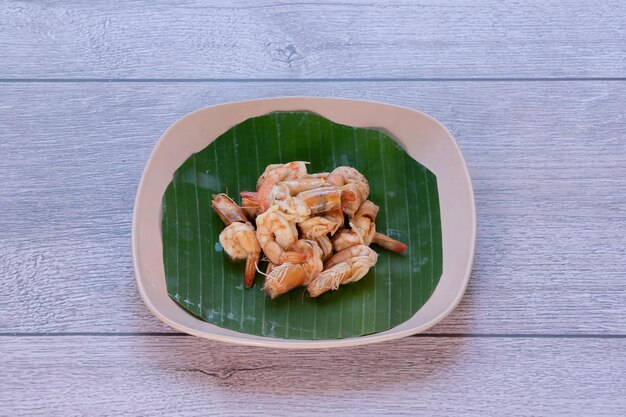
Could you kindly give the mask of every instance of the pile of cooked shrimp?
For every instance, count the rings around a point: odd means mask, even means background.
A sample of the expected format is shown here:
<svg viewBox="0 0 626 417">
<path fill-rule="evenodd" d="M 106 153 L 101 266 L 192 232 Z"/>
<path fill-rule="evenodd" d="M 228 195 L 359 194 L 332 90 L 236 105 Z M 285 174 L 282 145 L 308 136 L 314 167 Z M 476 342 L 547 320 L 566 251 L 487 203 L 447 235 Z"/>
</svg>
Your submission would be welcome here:
<svg viewBox="0 0 626 417">
<path fill-rule="evenodd" d="M 265 277 L 264 290 L 272 299 L 298 287 L 305 286 L 313 298 L 340 286 L 360 280 L 376 264 L 378 254 L 368 246 L 373 243 L 393 252 L 405 252 L 407 245 L 376 231 L 375 221 L 379 207 L 367 199 L 370 191 L 368 180 L 353 167 L 341 166 L 328 173 L 308 174 L 307 162 L 295 161 L 284 164 L 269 165 L 258 179 L 255 192 L 241 192 L 242 202 L 240 207 L 226 194 L 214 195 L 211 206 L 227 226 L 219 235 L 219 240 L 226 253 L 234 260 L 246 260 L 244 282 L 246 287 L 252 287 L 257 270 Z M 269 263 L 264 273 L 259 270 L 258 265 L 262 252 Z"/>
</svg>

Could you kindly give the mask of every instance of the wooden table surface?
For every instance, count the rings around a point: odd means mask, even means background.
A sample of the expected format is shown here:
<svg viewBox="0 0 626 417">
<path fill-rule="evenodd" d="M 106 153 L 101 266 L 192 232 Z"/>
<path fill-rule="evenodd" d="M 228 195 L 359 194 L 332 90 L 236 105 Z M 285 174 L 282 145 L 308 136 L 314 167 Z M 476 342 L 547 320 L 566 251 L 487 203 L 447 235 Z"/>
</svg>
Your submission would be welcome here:
<svg viewBox="0 0 626 417">
<path fill-rule="evenodd" d="M 417 415 L 626 415 L 626 7 L 624 1 L 446 1 L 251 1 L 234 2 L 170 1 L 90 4 L 77 1 L 6 1 L 0 10 L 0 415 Z M 408 106 L 435 116 L 453 132 L 466 158 L 475 190 L 478 218 L 477 254 L 468 292 L 454 313 L 424 334 L 384 344 L 336 350 L 288 351 L 230 346 L 179 334 L 152 316 L 140 300 L 134 278 L 130 247 L 131 212 L 140 175 L 155 142 L 172 121 L 199 107 L 238 100 L 285 95 L 335 96 L 376 100 Z"/>
</svg>

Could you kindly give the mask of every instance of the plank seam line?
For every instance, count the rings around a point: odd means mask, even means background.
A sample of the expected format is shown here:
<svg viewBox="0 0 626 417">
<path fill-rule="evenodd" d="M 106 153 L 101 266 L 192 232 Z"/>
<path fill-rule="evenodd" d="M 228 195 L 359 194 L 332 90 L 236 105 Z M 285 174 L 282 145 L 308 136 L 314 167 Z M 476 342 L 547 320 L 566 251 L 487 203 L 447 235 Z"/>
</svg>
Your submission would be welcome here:
<svg viewBox="0 0 626 417">
<path fill-rule="evenodd" d="M 626 339 L 626 334 L 595 334 L 591 333 L 581 334 L 543 334 L 521 333 L 517 334 L 511 333 L 421 333 L 409 337 L 428 338 L 512 338 L 517 339 L 534 338 L 557 339 Z M 184 333 L 170 332 L 1 332 L 0 337 L 60 337 L 83 336 L 110 337 L 146 336 L 153 337 L 190 337 L 192 336 Z"/>
<path fill-rule="evenodd" d="M 518 77 L 399 77 L 395 78 L 373 77 L 352 77 L 350 78 L 308 78 L 304 79 L 292 78 L 0 78 L 0 83 L 229 83 L 264 83 L 268 82 L 305 83 L 326 82 L 330 83 L 351 82 L 551 82 L 565 82 L 614 81 L 621 82 L 626 81 L 626 77 Z"/>
</svg>

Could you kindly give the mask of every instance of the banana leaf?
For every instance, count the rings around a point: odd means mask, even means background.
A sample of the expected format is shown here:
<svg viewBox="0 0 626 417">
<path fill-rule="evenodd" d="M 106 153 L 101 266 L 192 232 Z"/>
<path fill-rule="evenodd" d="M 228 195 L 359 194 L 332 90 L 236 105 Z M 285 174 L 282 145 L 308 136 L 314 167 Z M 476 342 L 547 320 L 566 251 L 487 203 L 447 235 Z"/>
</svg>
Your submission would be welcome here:
<svg viewBox="0 0 626 417">
<path fill-rule="evenodd" d="M 344 126 L 308 112 L 277 112 L 247 120 L 231 128 L 204 149 L 188 158 L 176 172 L 163 197 L 162 216 L 163 255 L 168 294 L 184 309 L 207 322 L 243 333 L 280 338 L 303 339 L 328 339 L 354 337 L 386 330 L 406 321 L 426 303 L 439 281 L 442 271 L 442 244 L 438 193 L 435 175 L 410 157 L 392 138 L 377 130 Z M 224 191 L 239 201 L 239 191 L 254 191 L 257 179 L 267 165 L 295 160 L 310 161 L 309 172 L 327 172 L 342 164 L 355 167 L 368 178 L 371 190 L 369 199 L 381 207 L 376 222 L 379 231 L 408 244 L 409 248 L 404 254 L 391 253 L 374 246 L 379 255 L 378 262 L 363 279 L 316 298 L 309 297 L 304 288 L 294 290 L 274 300 L 269 299 L 262 290 L 264 276 L 257 274 L 253 289 L 243 287 L 243 263 L 231 261 L 220 246 L 218 237 L 224 225 L 209 206 L 213 195 Z"/>
</svg>

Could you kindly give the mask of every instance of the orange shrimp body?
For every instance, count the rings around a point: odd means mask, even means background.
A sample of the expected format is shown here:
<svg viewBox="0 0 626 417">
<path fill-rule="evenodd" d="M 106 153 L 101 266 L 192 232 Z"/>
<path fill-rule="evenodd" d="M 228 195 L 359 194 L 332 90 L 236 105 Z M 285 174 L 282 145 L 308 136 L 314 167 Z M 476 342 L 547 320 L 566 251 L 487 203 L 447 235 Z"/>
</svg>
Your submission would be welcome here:
<svg viewBox="0 0 626 417">
<path fill-rule="evenodd" d="M 241 191 L 241 207 L 225 194 L 214 195 L 211 205 L 227 227 L 219 235 L 220 244 L 233 260 L 246 260 L 244 279 L 246 287 L 252 286 L 256 271 L 266 276 L 264 290 L 272 299 L 300 286 L 306 286 L 311 297 L 316 297 L 341 285 L 357 281 L 364 277 L 377 260 L 378 254 L 368 247 L 373 243 L 391 251 L 404 252 L 408 246 L 377 231 L 375 221 L 380 207 L 368 200 L 370 190 L 368 181 L 357 169 L 343 165 L 328 173 L 308 174 L 307 169 L 308 162 L 294 161 L 289 163 L 268 165 L 258 180 L 255 191 Z M 257 264 L 263 254 L 269 262 L 265 273 L 259 271 Z"/>
<path fill-rule="evenodd" d="M 289 251 L 305 255 L 305 261 L 298 263 L 287 262 L 279 265 L 272 265 L 271 269 L 266 278 L 264 288 L 265 292 L 273 299 L 293 289 L 310 283 L 323 270 L 322 255 L 322 250 L 315 241 L 308 240 L 298 240 L 288 247 Z"/>
<path fill-rule="evenodd" d="M 317 238 L 317 237 L 328 234 L 333 235 L 343 224 L 343 214 L 339 207 L 331 212 L 323 213 L 320 215 L 311 217 L 302 222 L 298 223 L 298 225 L 304 237 L 311 239 Z"/>
<path fill-rule="evenodd" d="M 234 222 L 246 222 L 247 218 L 242 210 L 228 195 L 221 193 L 222 194 L 213 195 L 213 199 L 211 203 L 211 206 L 221 219 L 227 226 Z"/>
<path fill-rule="evenodd" d="M 244 283 L 246 287 L 251 287 L 254 281 L 257 265 L 260 257 L 261 249 L 253 226 L 247 221 L 246 217 L 240 207 L 229 197 L 225 194 L 213 195 L 211 206 L 222 220 L 227 226 L 219 235 L 219 240 L 226 253 L 234 260 L 246 260 L 246 265 L 244 275 Z"/>
<path fill-rule="evenodd" d="M 333 245 L 330 239 L 327 235 L 322 235 L 312 239 L 310 239 L 315 241 L 318 245 L 322 251 L 322 260 L 325 261 L 333 254 Z"/>
<path fill-rule="evenodd" d="M 354 245 L 359 244 L 369 245 L 374 243 L 388 250 L 400 253 L 408 249 L 407 245 L 392 238 L 376 231 L 375 218 L 380 208 L 372 202 L 366 199 L 349 222 L 351 229 L 344 229 L 333 238 L 333 246 L 335 251 L 340 251 Z"/>
<path fill-rule="evenodd" d="M 340 166 L 333 170 L 326 179 L 327 184 L 342 188 L 342 209 L 346 215 L 353 216 L 361 205 L 368 197 L 370 190 L 368 181 L 359 171 L 354 168 L 347 166 Z"/>
<path fill-rule="evenodd" d="M 261 212 L 266 211 L 270 206 L 270 195 L 274 186 L 283 181 L 288 180 L 292 180 L 302 178 L 307 175 L 306 162 L 299 161 L 295 161 L 280 165 L 270 165 L 262 175 L 257 184 L 258 199 Z"/>
<path fill-rule="evenodd" d="M 298 194 L 296 198 L 304 203 L 310 210 L 312 214 L 317 214 L 332 211 L 336 208 L 341 206 L 342 190 L 332 186 L 330 187 L 326 186 L 302 192 Z"/>
<path fill-rule="evenodd" d="M 259 213 L 260 208 L 258 201 L 258 196 L 256 192 L 244 191 L 240 193 L 242 203 L 241 208 L 246 217 L 251 221 L 254 221 Z"/>
<path fill-rule="evenodd" d="M 339 205 L 340 201 L 341 192 L 333 187 L 322 187 L 325 183 L 324 179 L 316 178 L 302 178 L 300 179 L 283 181 L 273 186 L 269 196 L 269 200 L 270 206 L 276 204 L 294 221 L 299 222 L 303 221 L 311 215 L 330 210 Z"/>
<path fill-rule="evenodd" d="M 233 260 L 246 260 L 244 279 L 245 286 L 249 288 L 253 285 L 254 278 L 256 274 L 256 270 L 261 251 L 253 226 L 249 223 L 234 222 L 227 226 L 219 235 L 219 241 L 226 252 Z"/>
<path fill-rule="evenodd" d="M 361 205 L 354 215 L 350 220 L 349 224 L 351 229 L 344 229 L 334 238 L 333 242 L 334 250 L 339 251 L 354 245 L 359 244 L 369 245 L 372 241 L 376 232 L 375 219 L 380 208 L 369 200 L 365 200 Z"/>
<path fill-rule="evenodd" d="M 296 224 L 288 220 L 284 213 L 279 210 L 278 206 L 272 206 L 269 210 L 259 215 L 256 220 L 257 228 L 256 235 L 261 248 L 269 260 L 274 264 L 279 265 L 285 262 L 303 262 L 305 257 L 300 253 L 289 252 L 284 250 L 289 246 L 298 240 L 298 233 Z"/>
</svg>

